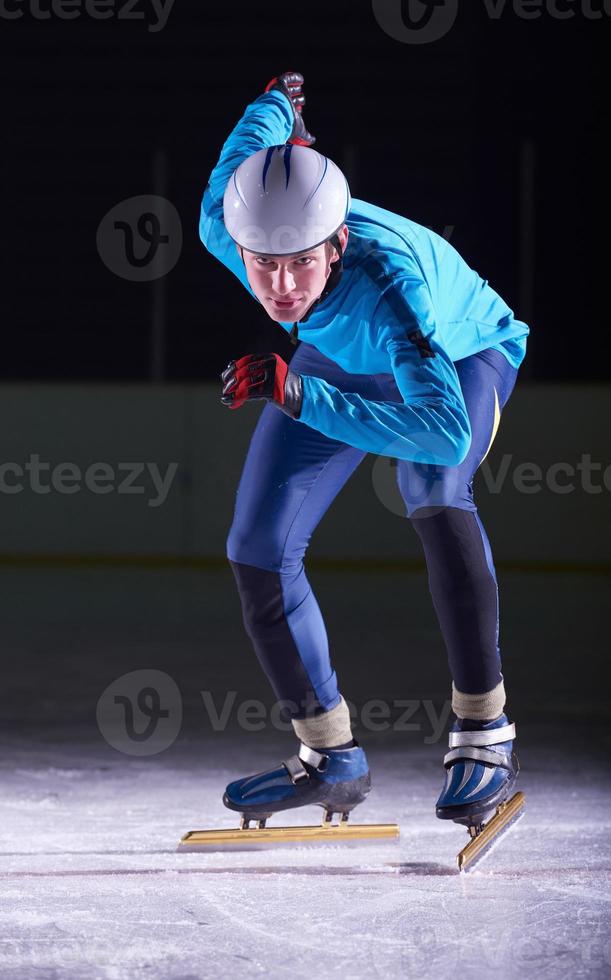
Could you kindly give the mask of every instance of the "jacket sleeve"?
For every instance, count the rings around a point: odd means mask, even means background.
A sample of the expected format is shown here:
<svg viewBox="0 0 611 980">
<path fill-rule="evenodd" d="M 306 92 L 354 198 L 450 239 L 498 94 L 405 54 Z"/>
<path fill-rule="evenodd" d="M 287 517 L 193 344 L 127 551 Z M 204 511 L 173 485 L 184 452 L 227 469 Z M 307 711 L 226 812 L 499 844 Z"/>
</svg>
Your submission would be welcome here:
<svg viewBox="0 0 611 980">
<path fill-rule="evenodd" d="M 468 453 L 471 440 L 471 428 L 458 377 L 452 361 L 435 339 L 433 312 L 425 283 L 406 276 L 403 280 L 394 280 L 381 297 L 376 309 L 375 322 L 380 341 L 387 350 L 395 382 L 403 401 L 378 401 L 343 392 L 321 379 L 303 375 L 303 401 L 299 420 L 328 436 L 368 452 L 422 463 L 449 466 L 459 465 Z"/>
<path fill-rule="evenodd" d="M 224 144 L 218 161 L 211 174 L 203 197 L 200 214 L 199 233 L 204 246 L 231 270 L 250 291 L 241 259 L 225 227 L 223 219 L 223 196 L 227 182 L 234 171 L 243 160 L 260 150 L 271 146 L 284 144 L 290 137 L 294 123 L 293 110 L 288 99 L 279 90 L 263 94 L 250 104 Z"/>
</svg>

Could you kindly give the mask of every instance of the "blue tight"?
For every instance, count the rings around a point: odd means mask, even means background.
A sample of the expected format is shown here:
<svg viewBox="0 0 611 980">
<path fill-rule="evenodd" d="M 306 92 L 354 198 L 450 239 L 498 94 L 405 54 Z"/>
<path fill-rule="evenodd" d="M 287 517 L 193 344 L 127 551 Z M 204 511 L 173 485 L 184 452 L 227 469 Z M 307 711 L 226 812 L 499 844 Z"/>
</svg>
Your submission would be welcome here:
<svg viewBox="0 0 611 980">
<path fill-rule="evenodd" d="M 336 675 L 331 664 L 324 620 L 302 564 L 312 533 L 343 486 L 367 453 L 327 437 L 267 404 L 263 410 L 251 440 L 238 489 L 235 513 L 227 544 L 227 553 L 240 595 L 245 628 L 278 699 L 285 702 L 289 716 L 297 718 L 335 707 L 340 701 Z M 498 588 L 490 547 L 473 499 L 472 478 L 491 445 L 501 412 L 513 389 L 517 373 L 501 353 L 490 348 L 455 363 L 472 427 L 472 444 L 466 459 L 457 467 L 432 466 L 398 460 L 397 478 L 407 514 L 423 544 L 431 594 L 448 654 L 450 670 L 456 689 L 465 693 L 482 693 L 495 687 L 502 679 L 498 637 Z M 402 401 L 392 374 L 351 375 L 303 341 L 290 361 L 292 370 L 323 378 L 338 388 L 377 400 Z"/>
</svg>

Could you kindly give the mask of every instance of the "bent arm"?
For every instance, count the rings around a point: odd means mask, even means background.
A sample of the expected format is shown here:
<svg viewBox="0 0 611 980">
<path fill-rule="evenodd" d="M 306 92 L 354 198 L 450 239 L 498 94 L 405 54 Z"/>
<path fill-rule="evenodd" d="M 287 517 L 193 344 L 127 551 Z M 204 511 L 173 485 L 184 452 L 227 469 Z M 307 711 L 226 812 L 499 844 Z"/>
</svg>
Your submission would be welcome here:
<svg viewBox="0 0 611 980">
<path fill-rule="evenodd" d="M 260 150 L 271 146 L 284 144 L 290 137 L 294 122 L 294 114 L 289 100 L 279 90 L 263 94 L 250 104 L 222 147 L 219 159 L 210 176 L 202 201 L 199 228 L 200 237 L 205 247 L 234 273 L 248 287 L 243 264 L 233 242 L 225 229 L 223 218 L 223 196 L 227 182 L 233 172 L 243 160 Z"/>
<path fill-rule="evenodd" d="M 455 367 L 447 354 L 434 340 L 434 330 L 425 335 L 420 326 L 431 320 L 433 310 L 427 307 L 424 284 L 408 279 L 390 285 L 379 305 L 378 316 L 383 343 L 388 352 L 395 381 L 404 402 L 370 400 L 356 394 L 342 392 L 322 379 L 303 375 L 303 401 L 299 420 L 328 436 L 368 452 L 429 464 L 456 466 L 465 458 L 471 444 L 471 427 Z"/>
<path fill-rule="evenodd" d="M 368 452 L 428 464 L 455 466 L 460 464 L 468 452 L 471 436 L 465 412 L 445 399 L 406 404 L 370 400 L 356 394 L 344 393 L 321 379 L 302 375 L 303 391 L 303 402 L 299 420 L 328 436 Z"/>
</svg>

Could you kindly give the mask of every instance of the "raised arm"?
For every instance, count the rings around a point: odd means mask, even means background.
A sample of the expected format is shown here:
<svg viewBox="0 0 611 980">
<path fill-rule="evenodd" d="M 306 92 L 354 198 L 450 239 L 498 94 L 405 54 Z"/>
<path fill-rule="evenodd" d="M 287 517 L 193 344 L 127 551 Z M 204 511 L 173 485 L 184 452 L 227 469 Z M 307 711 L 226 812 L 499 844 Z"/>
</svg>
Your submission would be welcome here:
<svg viewBox="0 0 611 980">
<path fill-rule="evenodd" d="M 210 176 L 202 201 L 199 228 L 200 238 L 207 249 L 233 272 L 248 287 L 244 266 L 225 227 L 223 219 L 223 196 L 228 179 L 243 160 L 261 149 L 285 143 L 291 134 L 293 123 L 293 112 L 289 100 L 279 91 L 272 91 L 263 94 L 250 104 L 222 147 L 219 159 Z"/>
<path fill-rule="evenodd" d="M 305 127 L 301 113 L 305 100 L 302 92 L 303 76 L 294 72 L 286 72 L 269 81 L 264 93 L 250 104 L 222 147 L 219 159 L 210 176 L 202 201 L 199 228 L 200 238 L 207 249 L 221 261 L 249 288 L 242 262 L 225 228 L 223 217 L 223 197 L 228 180 L 242 161 L 260 150 L 289 142 L 310 146 L 315 140 Z"/>
</svg>

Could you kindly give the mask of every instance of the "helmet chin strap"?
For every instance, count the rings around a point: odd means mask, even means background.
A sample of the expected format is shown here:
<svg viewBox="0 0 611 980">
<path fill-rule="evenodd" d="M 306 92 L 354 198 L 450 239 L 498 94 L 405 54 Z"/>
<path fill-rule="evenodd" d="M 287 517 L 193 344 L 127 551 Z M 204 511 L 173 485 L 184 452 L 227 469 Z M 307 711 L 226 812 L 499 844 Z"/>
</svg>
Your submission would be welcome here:
<svg viewBox="0 0 611 980">
<path fill-rule="evenodd" d="M 294 322 L 289 337 L 293 344 L 297 346 L 298 340 L 298 324 L 306 321 L 318 305 L 325 300 L 330 293 L 337 287 L 342 276 L 343 270 L 343 253 L 338 234 L 336 233 L 328 240 L 340 257 L 333 263 L 324 288 L 319 297 L 313 302 L 299 321 Z M 240 255 L 244 263 L 243 249 L 240 245 Z"/>
</svg>

